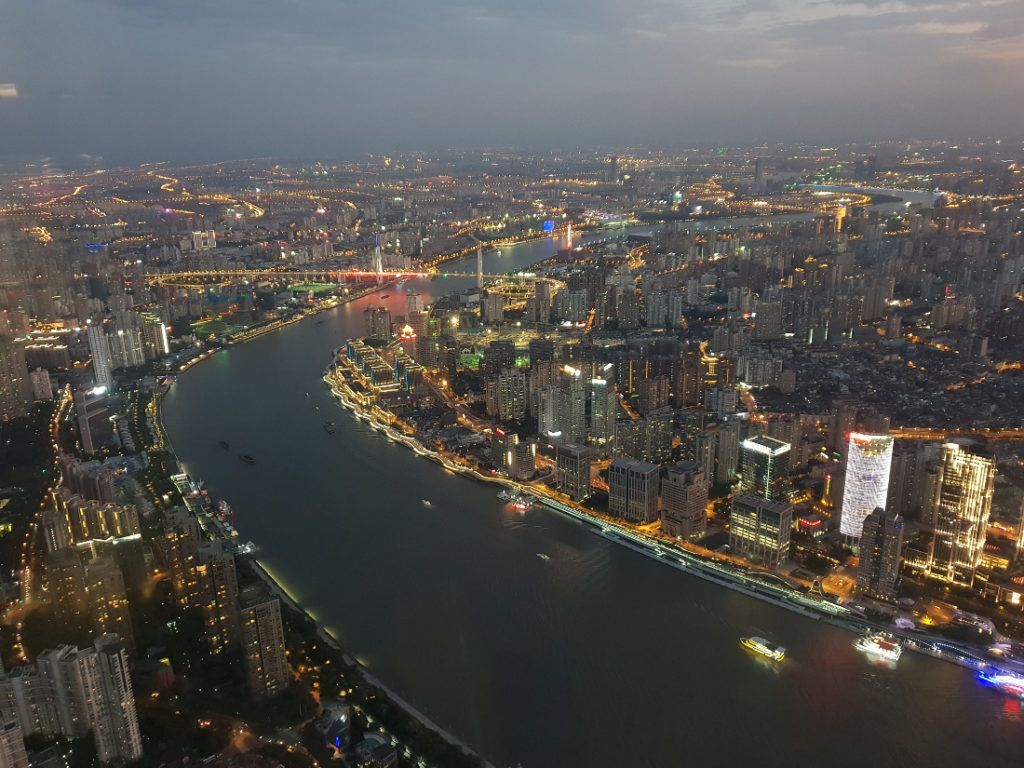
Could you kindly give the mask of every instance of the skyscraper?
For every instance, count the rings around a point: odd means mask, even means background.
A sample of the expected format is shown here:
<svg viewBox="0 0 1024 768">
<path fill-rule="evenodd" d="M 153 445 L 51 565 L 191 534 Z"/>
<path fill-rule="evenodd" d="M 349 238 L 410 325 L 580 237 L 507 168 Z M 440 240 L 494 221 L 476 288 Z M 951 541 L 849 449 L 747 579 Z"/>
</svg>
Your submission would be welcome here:
<svg viewBox="0 0 1024 768">
<path fill-rule="evenodd" d="M 27 367 L 24 348 L 5 336 L 0 336 L 0 420 L 7 420 L 24 416 L 32 403 L 32 385 Z"/>
<path fill-rule="evenodd" d="M 791 444 L 766 436 L 759 436 L 744 440 L 741 446 L 742 461 L 740 491 L 745 494 L 763 497 L 767 499 L 778 499 L 784 497 L 788 484 Z"/>
<path fill-rule="evenodd" d="M 611 449 L 614 443 L 615 431 L 615 424 L 618 411 L 618 398 L 615 388 L 614 381 L 603 378 L 592 378 L 590 382 L 590 402 L 591 406 L 590 437 L 591 443 L 596 446 Z"/>
<path fill-rule="evenodd" d="M 249 596 L 241 612 L 242 648 L 250 692 L 257 698 L 271 697 L 284 691 L 288 687 L 289 677 L 279 599 L 254 594 Z"/>
<path fill-rule="evenodd" d="M 91 682 L 86 688 L 90 719 L 96 743 L 98 757 L 101 762 L 128 762 L 139 758 L 143 751 L 127 655 L 124 647 L 117 635 L 109 634 L 96 638 L 93 650 L 85 654 Z"/>
<path fill-rule="evenodd" d="M 903 538 L 903 520 L 898 514 L 886 512 L 883 508 L 877 508 L 865 518 L 860 543 L 860 551 L 857 578 L 857 591 L 868 596 L 888 600 L 896 598 L 899 573 L 900 556 Z"/>
<path fill-rule="evenodd" d="M 611 515 L 622 518 L 629 522 L 644 524 L 653 522 L 658 519 L 659 467 L 654 464 L 627 458 L 617 458 L 610 464 L 608 472 L 609 498 L 609 511 Z"/>
<path fill-rule="evenodd" d="M 845 477 L 845 487 L 842 504 L 840 523 L 840 532 L 850 540 L 858 540 L 862 532 L 864 519 L 878 507 L 884 508 L 887 500 L 889 475 L 893 450 L 893 438 L 887 435 L 871 435 L 854 432 L 850 435 Z"/>
<path fill-rule="evenodd" d="M 557 480 L 559 489 L 575 501 L 580 501 L 588 497 L 591 492 L 591 459 L 590 450 L 583 446 L 571 443 L 564 443 L 557 446 L 556 453 Z"/>
<path fill-rule="evenodd" d="M 207 639 L 212 651 L 216 653 L 237 643 L 239 638 L 238 590 L 234 556 L 221 542 L 207 542 L 196 550 L 188 570 L 187 599 L 189 607 L 200 611 L 203 617 Z"/>
<path fill-rule="evenodd" d="M 734 553 L 746 557 L 752 561 L 777 568 L 788 556 L 793 512 L 792 507 L 787 503 L 746 495 L 740 495 L 732 499 L 730 522 L 730 547 Z"/>
<path fill-rule="evenodd" d="M 113 366 L 110 349 L 104 329 L 101 324 L 91 324 L 87 331 L 88 342 L 92 359 L 94 378 L 96 386 L 111 389 L 113 385 Z"/>
<path fill-rule="evenodd" d="M 706 477 L 696 462 L 679 462 L 669 468 L 661 489 L 662 505 L 662 532 L 670 536 L 691 541 L 701 538 L 706 531 L 706 512 L 709 486 Z"/>
<path fill-rule="evenodd" d="M 948 443 L 943 446 L 942 467 L 933 501 L 935 529 L 926 572 L 929 576 L 943 581 L 969 586 L 973 584 L 976 570 L 981 563 L 992 502 L 996 469 L 992 458 L 956 443 Z"/>
</svg>

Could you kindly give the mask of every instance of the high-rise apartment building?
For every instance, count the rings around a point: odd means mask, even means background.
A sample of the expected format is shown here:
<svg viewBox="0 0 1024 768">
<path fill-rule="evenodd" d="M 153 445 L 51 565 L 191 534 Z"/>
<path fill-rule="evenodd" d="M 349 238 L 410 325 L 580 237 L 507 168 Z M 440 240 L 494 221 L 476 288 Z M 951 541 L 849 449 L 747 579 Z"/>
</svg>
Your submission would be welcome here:
<svg viewBox="0 0 1024 768">
<path fill-rule="evenodd" d="M 730 525 L 730 546 L 733 552 L 754 562 L 777 568 L 788 556 L 793 514 L 793 508 L 787 503 L 746 495 L 733 497 L 731 508 Z"/>
<path fill-rule="evenodd" d="M 609 512 L 613 516 L 622 518 L 629 522 L 645 524 L 658 520 L 659 469 L 657 465 L 628 458 L 617 458 L 610 464 L 608 472 L 609 498 Z"/>
<path fill-rule="evenodd" d="M 22 731 L 16 722 L 8 721 L 0 725 L 0 768 L 29 768 L 29 762 L 26 751 Z"/>
<path fill-rule="evenodd" d="M 933 502 L 935 529 L 926 571 L 927 575 L 942 581 L 969 586 L 973 584 L 977 568 L 981 564 L 992 502 L 996 470 L 994 459 L 975 450 L 956 443 L 948 443 L 943 446 L 943 459 Z"/>
<path fill-rule="evenodd" d="M 591 493 L 591 453 L 588 448 L 574 443 L 564 443 L 557 446 L 556 453 L 557 480 L 559 490 L 575 501 L 580 501 L 588 497 Z"/>
<path fill-rule="evenodd" d="M 840 518 L 840 532 L 850 540 L 858 540 L 862 533 L 864 519 L 878 507 L 884 508 L 887 500 L 889 478 L 893 449 L 893 437 L 886 435 L 873 435 L 854 432 L 850 434 L 846 460 L 845 485 Z"/>
<path fill-rule="evenodd" d="M 129 762 L 139 758 L 142 753 L 142 744 L 128 662 L 127 652 L 117 635 L 109 634 L 97 638 L 91 651 L 82 654 L 86 661 L 86 679 L 91 681 L 86 685 L 88 707 L 99 759 L 101 763 L 117 762 Z"/>
<path fill-rule="evenodd" d="M 669 467 L 661 488 L 662 509 L 661 516 L 662 522 L 661 529 L 664 534 L 680 539 L 695 541 L 705 535 L 707 519 L 706 514 L 709 486 L 706 477 L 697 463 L 683 461 Z"/>
<path fill-rule="evenodd" d="M 897 595 L 897 587 L 899 576 L 900 556 L 903 538 L 903 519 L 898 514 L 887 512 L 882 508 L 877 508 L 865 518 L 859 546 L 860 550 L 857 577 L 857 591 L 868 596 L 888 600 L 894 599 Z"/>
<path fill-rule="evenodd" d="M 614 381 L 606 378 L 592 378 L 590 382 L 590 402 L 591 406 L 590 431 L 590 442 L 599 448 L 613 449 L 615 434 L 615 427 L 619 404 Z"/>
<path fill-rule="evenodd" d="M 788 482 L 790 467 L 790 444 L 768 436 L 757 436 L 743 441 L 741 445 L 741 477 L 740 490 L 743 494 L 759 496 L 769 499 L 779 499 L 784 498 L 788 489 Z"/>
<path fill-rule="evenodd" d="M 187 573 L 186 596 L 188 606 L 199 611 L 203 618 L 207 640 L 213 652 L 217 653 L 239 642 L 238 589 L 234 556 L 221 542 L 207 542 L 198 547 L 190 562 Z"/>
<path fill-rule="evenodd" d="M 284 691 L 289 684 L 289 673 L 285 649 L 284 636 L 279 599 L 253 595 L 248 597 L 241 613 L 241 630 L 242 648 L 249 690 L 255 698 L 272 697 Z"/>
<path fill-rule="evenodd" d="M 33 401 L 32 386 L 26 361 L 24 348 L 5 336 L 0 336 L 0 420 L 4 421 L 25 416 Z"/>
<path fill-rule="evenodd" d="M 90 352 L 92 360 L 95 385 L 110 390 L 113 386 L 113 364 L 106 334 L 102 324 L 92 324 L 88 326 L 87 335 Z"/>
</svg>

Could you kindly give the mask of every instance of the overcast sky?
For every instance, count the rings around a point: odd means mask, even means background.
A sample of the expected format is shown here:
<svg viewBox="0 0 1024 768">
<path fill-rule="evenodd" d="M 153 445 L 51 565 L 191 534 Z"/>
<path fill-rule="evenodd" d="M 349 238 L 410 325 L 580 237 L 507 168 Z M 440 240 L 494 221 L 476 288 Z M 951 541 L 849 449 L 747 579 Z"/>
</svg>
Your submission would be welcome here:
<svg viewBox="0 0 1024 768">
<path fill-rule="evenodd" d="M 9 0 L 0 4 L 0 154 L 98 154 L 111 163 L 165 159 L 180 161 L 272 155 L 290 158 L 339 157 L 359 152 L 505 147 L 528 149 L 652 145 L 683 147 L 699 144 L 1021 134 L 1024 98 L 1024 0 L 476 0 L 163 0 Z"/>
</svg>

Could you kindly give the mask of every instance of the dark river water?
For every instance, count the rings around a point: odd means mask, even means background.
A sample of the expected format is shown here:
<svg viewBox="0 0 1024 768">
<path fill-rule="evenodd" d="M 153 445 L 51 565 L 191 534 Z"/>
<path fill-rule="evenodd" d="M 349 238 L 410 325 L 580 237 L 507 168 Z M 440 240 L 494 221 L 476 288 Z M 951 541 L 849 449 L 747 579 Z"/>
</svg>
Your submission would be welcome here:
<svg viewBox="0 0 1024 768">
<path fill-rule="evenodd" d="M 164 403 L 164 422 L 187 471 L 233 505 L 240 535 L 261 547 L 260 559 L 291 593 L 376 675 L 432 719 L 499 766 L 521 762 L 525 768 L 668 766 L 1024 766 L 1024 715 L 1021 704 L 977 683 L 967 670 L 907 652 L 895 670 L 876 665 L 852 648 L 855 635 L 694 578 L 595 535 L 580 524 L 538 507 L 521 516 L 495 497 L 496 489 L 450 473 L 365 427 L 335 403 L 319 378 L 333 348 L 363 333 L 363 309 L 384 302 L 403 315 L 406 289 L 434 295 L 468 283 L 440 280 L 384 289 L 390 298 L 367 297 L 214 356 L 178 377 Z M 549 240 L 485 255 L 487 272 L 501 272 L 551 256 L 557 244 Z M 783 664 L 764 663 L 739 646 L 739 637 L 761 634 L 788 648 Z M 321 427 L 327 418 L 339 425 L 333 437 Z M 237 452 L 256 456 L 256 467 L 241 462 Z M 450 270 L 473 271 L 472 258 Z"/>
</svg>

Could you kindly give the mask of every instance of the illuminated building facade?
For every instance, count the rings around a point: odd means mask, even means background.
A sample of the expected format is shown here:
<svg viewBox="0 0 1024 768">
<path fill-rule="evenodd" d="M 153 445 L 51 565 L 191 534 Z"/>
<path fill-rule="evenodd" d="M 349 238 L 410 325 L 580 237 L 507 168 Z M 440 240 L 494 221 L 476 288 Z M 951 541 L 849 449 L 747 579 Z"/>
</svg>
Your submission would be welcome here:
<svg viewBox="0 0 1024 768">
<path fill-rule="evenodd" d="M 748 495 L 741 495 L 732 499 L 729 542 L 732 552 L 754 562 L 776 568 L 788 557 L 793 515 L 793 508 L 786 503 Z"/>
<path fill-rule="evenodd" d="M 994 459 L 969 450 L 955 442 L 943 445 L 943 461 L 934 499 L 935 513 L 935 530 L 926 571 L 927 575 L 942 581 L 968 586 L 973 584 L 976 570 L 981 563 L 992 502 L 996 470 Z"/>
<path fill-rule="evenodd" d="M 659 469 L 657 465 L 628 458 L 618 458 L 611 463 L 608 472 L 609 498 L 609 511 L 612 516 L 618 517 L 630 522 L 644 524 L 653 522 L 658 519 Z"/>
<path fill-rule="evenodd" d="M 840 520 L 840 532 L 850 540 L 859 540 L 863 529 L 864 519 L 878 507 L 886 508 L 889 479 L 893 450 L 893 437 L 886 435 L 873 435 L 854 432 L 850 436 L 848 447 L 845 484 Z"/>
<path fill-rule="evenodd" d="M 790 467 L 790 444 L 768 436 L 759 436 L 744 440 L 741 446 L 741 455 L 742 459 L 740 488 L 742 493 L 772 499 L 784 498 L 788 489 L 788 479 Z"/>
<path fill-rule="evenodd" d="M 557 478 L 559 490 L 567 495 L 575 501 L 580 501 L 588 497 L 591 492 L 591 457 L 590 450 L 586 447 L 571 443 L 557 445 L 556 454 Z"/>
<path fill-rule="evenodd" d="M 272 697 L 285 690 L 289 682 L 289 674 L 279 600 L 275 598 L 268 599 L 264 596 L 253 596 L 246 603 L 241 616 L 242 648 L 250 693 L 257 698 Z"/>
</svg>

